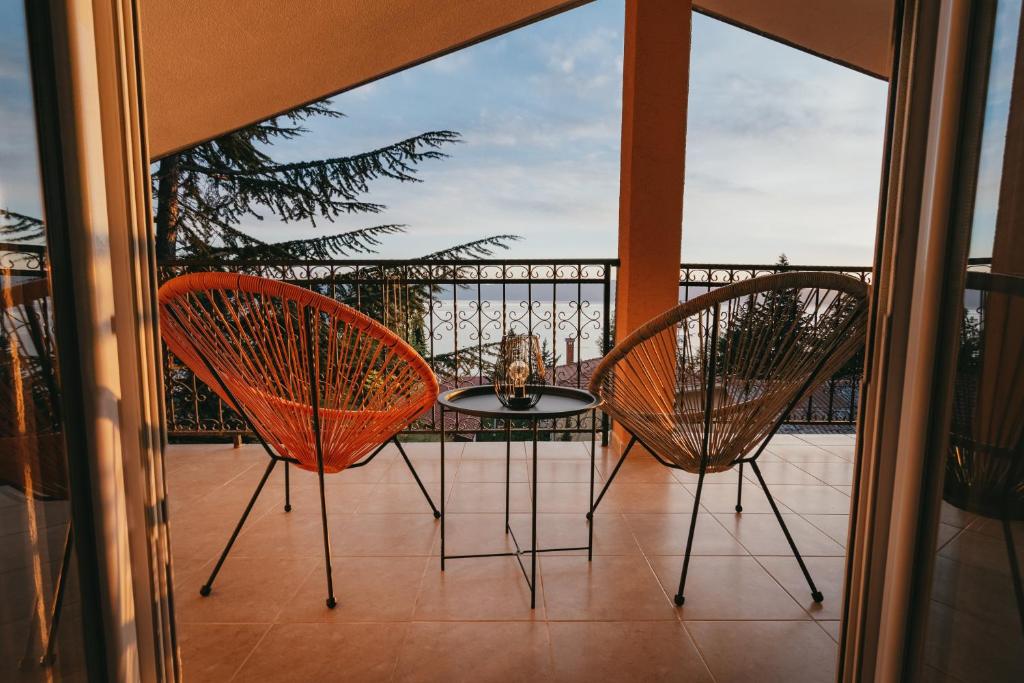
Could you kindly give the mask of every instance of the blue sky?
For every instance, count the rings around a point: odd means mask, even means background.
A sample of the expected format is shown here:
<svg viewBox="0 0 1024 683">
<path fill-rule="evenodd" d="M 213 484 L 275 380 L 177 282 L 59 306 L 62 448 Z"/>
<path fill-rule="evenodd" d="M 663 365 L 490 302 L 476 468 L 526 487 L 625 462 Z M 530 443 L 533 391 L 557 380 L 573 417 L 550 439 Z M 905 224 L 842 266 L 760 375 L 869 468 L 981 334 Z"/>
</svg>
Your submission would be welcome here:
<svg viewBox="0 0 1024 683">
<path fill-rule="evenodd" d="M 367 199 L 386 204 L 389 210 L 379 216 L 354 216 L 317 226 L 248 220 L 242 228 L 267 240 L 290 239 L 384 223 L 407 223 L 408 235 L 389 238 L 380 249 L 383 257 L 413 257 L 485 235 L 511 233 L 524 237 L 505 254 L 511 257 L 606 257 L 616 255 L 623 20 L 623 0 L 598 1 L 335 97 L 334 104 L 347 118 L 312 122 L 310 134 L 274 148 L 280 160 L 319 158 L 361 152 L 430 130 L 450 129 L 462 132 L 464 143 L 450 148 L 451 158 L 422 165 L 420 184 L 377 181 Z M 785 251 L 793 262 L 816 264 L 870 264 L 875 230 L 887 84 L 700 15 L 694 15 L 682 258 L 691 261 L 765 262 Z M 31 129 L 16 123 L 28 111 L 17 41 L 0 41 L 0 117 L 5 121 L 0 141 L 5 176 L 0 181 L 0 202 L 25 213 L 39 213 Z M 3 20 L 0 34 L 19 33 L 17 24 Z"/>
<path fill-rule="evenodd" d="M 33 216 L 40 216 L 42 212 L 31 88 L 28 67 L 23 8 L 18 2 L 0 2 L 0 207 Z"/>
<path fill-rule="evenodd" d="M 522 257 L 602 257 L 616 254 L 621 113 L 621 81 L 624 8 L 621 0 L 598 1 L 343 94 L 332 101 L 348 118 L 313 124 L 309 135 L 279 152 L 289 159 L 355 153 L 432 129 L 452 129 L 463 133 L 464 143 L 450 149 L 451 158 L 422 166 L 421 184 L 376 183 L 369 198 L 389 206 L 383 216 L 346 218 L 340 224 L 347 228 L 387 221 L 408 224 L 409 235 L 388 240 L 380 252 L 389 258 L 414 256 L 487 234 L 514 233 L 524 237 L 507 254 Z M 692 261 L 765 262 L 785 251 L 795 263 L 871 264 L 884 132 L 886 83 L 700 15 L 694 15 L 682 258 Z M 254 221 L 246 227 L 265 239 L 284 237 L 279 225 Z M 315 230 L 288 226 L 288 234 L 316 234 Z"/>
</svg>

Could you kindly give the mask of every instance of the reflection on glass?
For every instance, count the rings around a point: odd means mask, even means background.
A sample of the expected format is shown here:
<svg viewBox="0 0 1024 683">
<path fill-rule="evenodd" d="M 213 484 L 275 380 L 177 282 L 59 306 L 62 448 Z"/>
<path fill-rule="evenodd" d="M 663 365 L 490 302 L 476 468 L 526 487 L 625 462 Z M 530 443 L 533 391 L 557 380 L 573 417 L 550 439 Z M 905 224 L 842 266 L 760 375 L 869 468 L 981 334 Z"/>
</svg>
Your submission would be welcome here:
<svg viewBox="0 0 1024 683">
<path fill-rule="evenodd" d="M 69 508 L 65 450 L 59 400 L 59 374 L 56 360 L 51 293 L 48 281 L 40 178 L 23 3 L 0 0 L 0 681 L 51 681 L 84 680 L 82 634 Z"/>
<path fill-rule="evenodd" d="M 1017 190 L 1024 186 L 1024 98 L 1020 44 L 1021 1 L 999 1 L 996 10 L 973 210 L 970 220 L 970 263 L 966 276 L 948 448 L 945 458 L 942 511 L 931 583 L 923 677 L 928 680 L 981 681 L 1024 681 L 1024 586 L 1020 570 L 1024 554 L 1024 222 L 1024 196 Z"/>
</svg>

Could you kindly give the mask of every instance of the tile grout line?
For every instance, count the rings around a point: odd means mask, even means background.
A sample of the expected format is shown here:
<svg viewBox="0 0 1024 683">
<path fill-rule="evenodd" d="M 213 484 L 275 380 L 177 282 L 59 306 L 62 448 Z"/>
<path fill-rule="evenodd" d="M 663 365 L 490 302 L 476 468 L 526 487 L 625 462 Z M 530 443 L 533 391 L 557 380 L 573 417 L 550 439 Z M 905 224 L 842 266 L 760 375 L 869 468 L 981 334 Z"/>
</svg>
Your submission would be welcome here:
<svg viewBox="0 0 1024 683">
<path fill-rule="evenodd" d="M 235 681 L 244 667 L 251 658 L 258 648 L 267 637 L 275 624 L 272 623 L 267 625 L 267 628 L 261 636 L 256 642 L 246 657 L 241 662 L 228 680 L 231 681 Z M 185 666 L 184 660 L 182 663 L 183 670 Z"/>
</svg>

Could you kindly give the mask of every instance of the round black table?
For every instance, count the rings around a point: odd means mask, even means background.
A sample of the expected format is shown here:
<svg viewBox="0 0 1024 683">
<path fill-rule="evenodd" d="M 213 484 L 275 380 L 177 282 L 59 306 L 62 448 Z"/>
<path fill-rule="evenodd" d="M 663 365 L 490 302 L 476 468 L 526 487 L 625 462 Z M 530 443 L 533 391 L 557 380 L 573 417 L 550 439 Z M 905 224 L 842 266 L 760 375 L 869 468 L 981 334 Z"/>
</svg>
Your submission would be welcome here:
<svg viewBox="0 0 1024 683">
<path fill-rule="evenodd" d="M 525 410 L 512 410 L 502 405 L 490 384 L 451 389 L 439 395 L 441 434 L 441 570 L 444 571 L 446 559 L 455 559 L 506 556 L 515 556 L 531 590 L 531 609 L 535 608 L 536 586 L 536 557 L 539 552 L 573 551 L 587 549 L 589 562 L 592 558 L 593 536 L 594 472 L 595 465 L 597 409 L 602 402 L 598 397 L 582 389 L 554 386 L 546 388 L 536 406 Z M 505 530 L 513 540 L 516 550 L 511 552 L 478 554 L 447 555 L 445 549 L 445 498 L 444 492 L 445 472 L 445 415 L 447 411 L 504 420 L 506 441 Z M 537 447 L 538 425 L 540 421 L 575 416 L 588 411 L 592 413 L 591 427 L 590 500 L 587 546 L 537 549 Z M 531 545 L 529 549 L 521 549 L 509 522 L 509 483 L 511 444 L 511 424 L 512 420 L 529 420 L 532 434 Z M 529 577 L 521 556 L 530 555 Z"/>
</svg>

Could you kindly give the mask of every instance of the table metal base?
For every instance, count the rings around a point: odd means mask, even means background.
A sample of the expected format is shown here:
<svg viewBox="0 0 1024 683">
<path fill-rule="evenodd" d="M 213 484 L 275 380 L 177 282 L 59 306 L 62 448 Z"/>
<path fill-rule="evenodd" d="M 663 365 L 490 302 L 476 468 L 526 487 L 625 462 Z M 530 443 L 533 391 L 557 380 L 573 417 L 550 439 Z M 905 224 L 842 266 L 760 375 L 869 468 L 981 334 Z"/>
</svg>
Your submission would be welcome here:
<svg viewBox="0 0 1024 683">
<path fill-rule="evenodd" d="M 593 537 L 594 481 L 596 445 L 596 410 L 591 411 L 591 430 L 589 508 L 587 515 L 588 534 L 587 545 L 571 547 L 536 548 L 537 530 L 537 511 L 538 487 L 537 476 L 538 424 L 541 419 L 531 419 L 532 445 L 531 513 L 531 546 L 527 549 L 521 548 L 509 521 L 511 442 L 511 422 L 505 419 L 506 453 L 505 501 L 505 530 L 515 545 L 516 551 L 493 553 L 447 555 L 445 549 L 446 496 L 445 491 L 445 408 L 441 406 L 440 416 L 441 420 L 441 548 L 440 559 L 443 572 L 446 560 L 495 557 L 516 557 L 531 594 L 531 609 L 535 609 L 536 599 L 536 558 L 539 553 L 587 550 L 588 561 L 592 561 L 593 549 Z M 530 568 L 529 573 L 523 561 L 524 554 L 530 556 Z"/>
</svg>

